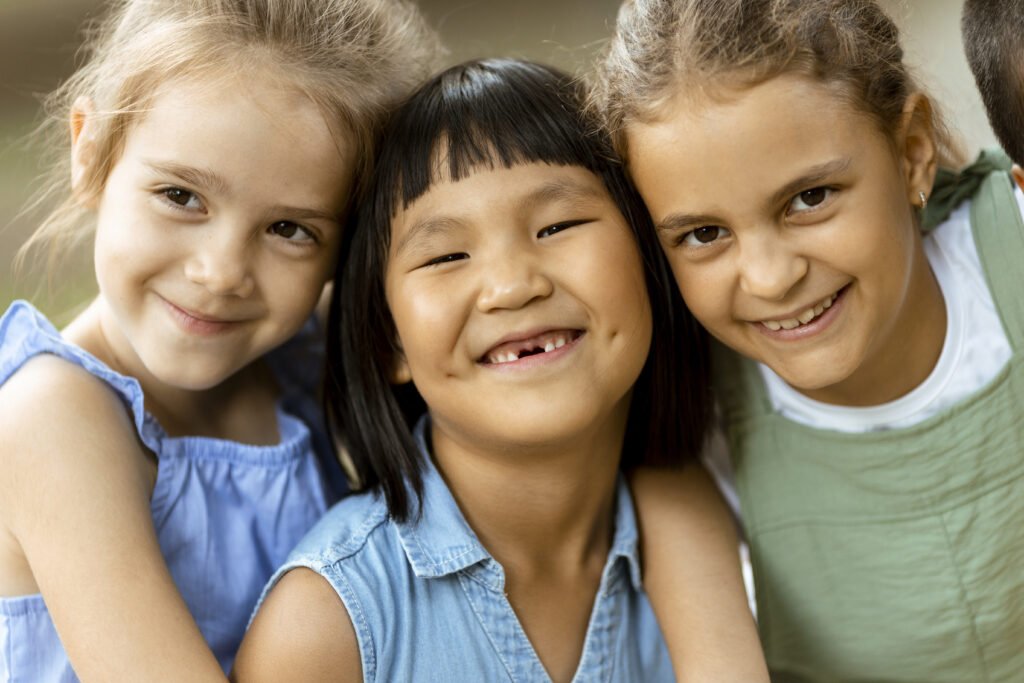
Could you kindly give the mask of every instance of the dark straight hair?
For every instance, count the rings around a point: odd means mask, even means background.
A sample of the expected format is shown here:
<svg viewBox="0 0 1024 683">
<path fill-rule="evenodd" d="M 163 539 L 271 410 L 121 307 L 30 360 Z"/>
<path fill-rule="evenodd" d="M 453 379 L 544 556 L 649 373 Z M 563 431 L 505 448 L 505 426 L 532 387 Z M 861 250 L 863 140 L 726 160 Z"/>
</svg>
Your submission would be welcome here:
<svg viewBox="0 0 1024 683">
<path fill-rule="evenodd" d="M 325 402 L 331 429 L 347 451 L 358 477 L 357 488 L 382 491 L 392 518 L 404 522 L 411 513 L 410 490 L 418 500 L 422 492 L 422 457 L 413 440 L 412 425 L 427 408 L 413 384 L 394 385 L 389 382 L 398 350 L 396 330 L 386 301 L 384 283 L 391 237 L 391 223 L 400 207 L 407 207 L 440 179 L 460 180 L 479 168 L 509 167 L 532 163 L 583 167 L 598 176 L 630 226 L 640 248 L 654 323 L 653 339 L 646 363 L 633 389 L 621 465 L 678 463 L 697 455 L 702 447 L 710 414 L 707 338 L 682 302 L 645 207 L 628 180 L 607 136 L 584 111 L 585 86 L 557 69 L 517 60 L 484 60 L 465 63 L 443 71 L 420 87 L 392 116 L 378 151 L 373 178 L 346 233 L 330 309 Z"/>
<path fill-rule="evenodd" d="M 966 0 L 963 5 L 962 24 L 962 36 L 967 59 L 986 108 L 988 118 L 998 140 L 1015 164 L 1024 165 L 1024 3 L 1020 0 Z"/>
</svg>

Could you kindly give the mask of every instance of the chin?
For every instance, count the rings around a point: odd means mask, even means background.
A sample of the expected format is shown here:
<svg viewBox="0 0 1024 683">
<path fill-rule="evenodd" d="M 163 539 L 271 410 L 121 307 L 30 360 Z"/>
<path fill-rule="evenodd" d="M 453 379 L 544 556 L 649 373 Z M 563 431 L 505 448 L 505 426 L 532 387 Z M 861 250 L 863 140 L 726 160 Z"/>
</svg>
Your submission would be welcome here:
<svg viewBox="0 0 1024 683">
<path fill-rule="evenodd" d="M 165 385 L 188 391 L 205 391 L 216 387 L 237 372 L 238 368 L 204 368 L 191 364 L 186 361 L 179 365 L 155 366 L 150 366 L 150 372 L 156 379 Z"/>
</svg>

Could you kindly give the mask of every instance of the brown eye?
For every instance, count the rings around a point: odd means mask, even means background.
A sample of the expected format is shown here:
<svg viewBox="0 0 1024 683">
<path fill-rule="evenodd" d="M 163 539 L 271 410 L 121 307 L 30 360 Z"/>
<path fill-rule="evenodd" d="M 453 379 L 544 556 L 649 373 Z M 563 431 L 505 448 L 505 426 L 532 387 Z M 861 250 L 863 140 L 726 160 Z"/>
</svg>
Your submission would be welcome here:
<svg viewBox="0 0 1024 683">
<path fill-rule="evenodd" d="M 284 239 L 294 242 L 314 242 L 315 238 L 309 231 L 295 223 L 288 221 L 278 221 L 270 226 L 269 231 L 273 234 Z"/>
<path fill-rule="evenodd" d="M 790 203 L 786 213 L 798 213 L 815 209 L 829 201 L 835 193 L 835 189 L 827 187 L 816 187 L 801 192 L 794 196 Z"/>
<path fill-rule="evenodd" d="M 811 207 L 819 205 L 826 198 L 826 192 L 825 188 L 816 188 L 799 193 L 800 197 L 804 204 Z"/>
<path fill-rule="evenodd" d="M 720 226 L 701 226 L 684 234 L 680 242 L 691 247 L 702 247 L 713 243 L 729 235 L 729 231 L 725 228 Z"/>
<path fill-rule="evenodd" d="M 177 187 L 170 187 L 161 191 L 161 194 L 171 203 L 179 207 L 192 209 L 201 207 L 199 199 L 194 193 Z"/>
<path fill-rule="evenodd" d="M 697 229 L 693 231 L 694 236 L 697 241 L 704 244 L 709 243 L 718 238 L 719 234 L 719 228 L 716 226 L 705 226 Z"/>
</svg>

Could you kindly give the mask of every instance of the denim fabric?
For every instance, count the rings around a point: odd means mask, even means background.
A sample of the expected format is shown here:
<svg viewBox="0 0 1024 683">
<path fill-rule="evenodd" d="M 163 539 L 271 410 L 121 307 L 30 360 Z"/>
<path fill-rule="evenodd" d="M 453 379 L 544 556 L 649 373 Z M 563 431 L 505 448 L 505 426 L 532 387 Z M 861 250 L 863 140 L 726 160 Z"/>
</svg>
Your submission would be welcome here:
<svg viewBox="0 0 1024 683">
<path fill-rule="evenodd" d="M 230 668 L 250 614 L 264 584 L 296 544 L 336 498 L 325 480 L 322 464 L 313 451 L 318 438 L 306 422 L 317 415 L 309 382 L 320 359 L 303 356 L 308 339 L 295 339 L 280 350 L 284 362 L 271 364 L 273 368 L 292 367 L 294 375 L 278 375 L 283 394 L 278 409 L 279 445 L 256 446 L 202 437 L 169 437 L 145 410 L 143 392 L 135 379 L 118 374 L 85 351 L 63 340 L 56 329 L 26 302 L 15 302 L 0 321 L 0 385 L 33 356 L 47 352 L 87 369 L 119 395 L 131 413 L 140 438 L 157 457 L 157 478 L 151 501 L 151 512 L 159 543 L 173 577 L 209 645 L 226 671 Z M 40 594 L 23 596 L 0 598 L 0 681 L 64 682 L 77 681 Z"/>
<path fill-rule="evenodd" d="M 426 457 L 422 518 L 398 525 L 389 519 L 383 499 L 372 494 L 353 495 L 333 508 L 303 541 L 267 586 L 268 591 L 285 572 L 297 567 L 307 567 L 327 578 L 345 604 L 356 632 L 366 681 L 544 681 L 550 680 L 504 594 L 504 570 L 482 545 L 467 523 L 441 476 Z M 674 680 L 666 646 L 640 582 L 636 523 L 627 486 L 620 480 L 617 491 L 614 537 L 592 613 L 575 681 L 657 682 Z M 425 454 L 424 419 L 417 428 L 417 438 Z"/>
</svg>

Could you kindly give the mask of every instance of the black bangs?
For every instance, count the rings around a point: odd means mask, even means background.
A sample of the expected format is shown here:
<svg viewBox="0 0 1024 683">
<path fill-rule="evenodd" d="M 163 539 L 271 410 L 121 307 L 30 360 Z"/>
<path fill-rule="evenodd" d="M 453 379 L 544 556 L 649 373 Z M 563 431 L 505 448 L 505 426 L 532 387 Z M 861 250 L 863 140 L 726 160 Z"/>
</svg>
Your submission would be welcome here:
<svg viewBox="0 0 1024 683">
<path fill-rule="evenodd" d="M 373 174 L 343 234 L 342 250 L 335 275 L 328 335 L 324 400 L 331 432 L 347 452 L 360 489 L 382 493 L 392 518 L 401 521 L 419 514 L 424 458 L 413 437 L 413 424 L 428 409 L 413 383 L 391 384 L 402 355 L 385 290 L 393 217 L 439 182 L 461 180 L 482 168 L 506 168 L 529 163 L 582 167 L 599 178 L 626 221 L 640 251 L 656 331 L 646 363 L 633 389 L 621 463 L 625 469 L 641 464 L 676 463 L 697 456 L 708 424 L 710 400 L 706 335 L 683 305 L 649 215 L 612 149 L 610 138 L 584 113 L 585 86 L 569 75 L 539 64 L 508 60 L 483 60 L 454 66 L 428 81 L 393 114 L 379 146 Z"/>
<path fill-rule="evenodd" d="M 460 181 L 479 167 L 504 168 L 531 163 L 581 166 L 597 174 L 613 155 L 593 129 L 597 127 L 583 118 L 580 103 L 584 95 L 583 86 L 569 75 L 538 64 L 496 59 L 473 62 L 446 70 L 423 85 L 397 113 L 386 130 L 386 143 L 380 156 L 374 194 L 377 211 L 391 216 L 423 195 L 436 181 Z"/>
</svg>

